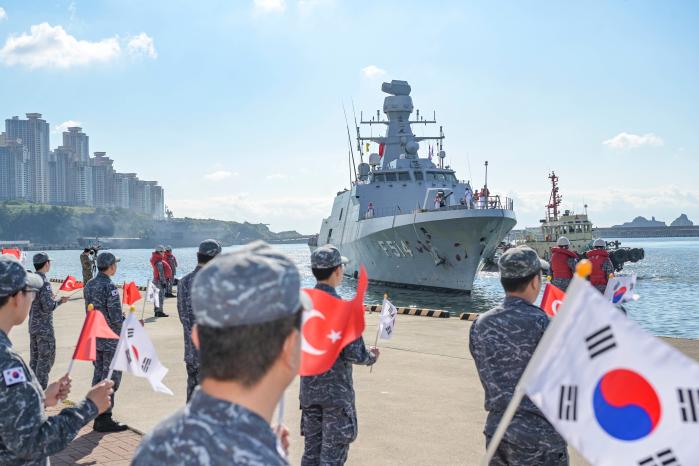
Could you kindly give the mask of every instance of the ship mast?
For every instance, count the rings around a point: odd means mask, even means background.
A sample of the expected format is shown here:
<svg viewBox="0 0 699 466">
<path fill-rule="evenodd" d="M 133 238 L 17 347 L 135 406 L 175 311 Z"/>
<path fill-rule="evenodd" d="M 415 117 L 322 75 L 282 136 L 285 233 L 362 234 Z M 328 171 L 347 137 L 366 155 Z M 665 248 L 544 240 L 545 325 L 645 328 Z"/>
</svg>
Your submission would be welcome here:
<svg viewBox="0 0 699 466">
<path fill-rule="evenodd" d="M 546 207 L 547 207 L 547 221 L 557 221 L 558 219 L 559 207 L 562 201 L 562 195 L 559 194 L 559 190 L 558 183 L 559 177 L 552 171 L 548 177 L 551 180 L 552 186 L 549 202 Z"/>
</svg>

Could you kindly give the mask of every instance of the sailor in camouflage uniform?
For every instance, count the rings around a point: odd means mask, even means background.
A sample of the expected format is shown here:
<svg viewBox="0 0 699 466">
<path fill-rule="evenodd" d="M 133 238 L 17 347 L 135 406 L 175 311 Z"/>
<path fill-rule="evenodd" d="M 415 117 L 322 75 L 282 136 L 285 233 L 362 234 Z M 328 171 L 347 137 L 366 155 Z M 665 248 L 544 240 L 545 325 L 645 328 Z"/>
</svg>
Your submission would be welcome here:
<svg viewBox="0 0 699 466">
<path fill-rule="evenodd" d="M 63 297 L 58 300 L 54 300 L 51 285 L 46 275 L 50 270 L 51 260 L 45 251 L 34 255 L 33 262 L 37 274 L 43 280 L 43 284 L 32 304 L 29 317 L 30 351 L 30 365 L 43 389 L 47 387 L 49 374 L 54 363 L 56 344 L 53 323 L 53 311 L 61 304 L 66 303 L 69 297 Z"/>
<path fill-rule="evenodd" d="M 302 410 L 301 429 L 305 444 L 301 465 L 343 465 L 347 459 L 350 443 L 357 438 L 357 421 L 352 374 L 352 364 L 371 365 L 376 362 L 380 351 L 376 348 L 367 349 L 361 336 L 343 349 L 330 370 L 320 375 L 301 377 L 300 394 L 300 405 Z M 335 288 L 342 282 L 344 269 L 347 259 L 341 255 L 338 249 L 331 245 L 324 245 L 316 249 L 311 256 L 311 267 L 317 283 L 315 288 L 339 298 Z"/>
<path fill-rule="evenodd" d="M 469 348 L 485 391 L 485 408 L 488 414 L 484 431 L 487 445 L 492 437 L 508 404 L 513 396 L 514 390 L 549 322 L 548 318 L 542 309 L 533 305 L 541 288 L 541 273 L 548 268 L 548 264 L 540 259 L 534 250 L 525 246 L 508 249 L 501 257 L 498 264 L 502 283 L 506 296 L 502 304 L 478 317 L 471 327 Z M 491 465 L 528 466 L 532 465 L 555 466 L 569 464 L 565 442 L 535 405 L 525 395 L 494 455 Z"/>
<path fill-rule="evenodd" d="M 61 411 L 58 415 L 46 417 L 45 407 L 54 406 L 60 401 L 65 400 L 70 393 L 71 379 L 66 375 L 43 390 L 33 372 L 14 349 L 8 336 L 13 326 L 25 320 L 35 295 L 44 285 L 41 277 L 25 270 L 17 260 L 4 255 L 0 257 L 0 374 L 0 464 L 8 466 L 17 465 L 49 465 L 48 457 L 61 451 L 74 439 L 79 430 L 109 406 L 109 397 L 112 382 L 102 382 L 88 393 L 87 399 Z"/>
<path fill-rule="evenodd" d="M 91 304 L 103 314 L 107 323 L 114 333 L 120 335 L 124 317 L 118 289 L 110 279 L 116 272 L 119 259 L 109 252 L 102 252 L 97 257 L 98 274 L 84 288 L 85 309 Z M 96 358 L 94 362 L 93 385 L 102 380 L 106 379 L 109 372 L 109 367 L 117 348 L 118 340 L 97 338 Z M 114 395 L 112 395 L 112 406 L 95 420 L 93 429 L 100 432 L 118 432 L 128 429 L 126 425 L 118 423 L 112 419 L 112 410 L 114 403 Z M 114 383 L 114 393 L 119 389 L 122 372 L 114 370 L 111 379 Z"/>
<path fill-rule="evenodd" d="M 191 295 L 191 285 L 196 275 L 203 266 L 219 254 L 222 250 L 221 244 L 217 241 L 212 239 L 208 239 L 200 243 L 197 255 L 197 265 L 194 270 L 180 279 L 177 288 L 177 306 L 179 317 L 183 327 L 184 339 L 184 360 L 186 365 L 187 375 L 187 402 L 191 399 L 194 389 L 199 383 L 199 357 L 198 352 L 192 342 L 191 335 L 195 320 L 192 308 Z"/>
<path fill-rule="evenodd" d="M 280 444 L 270 424 L 275 409 L 286 388 L 297 375 L 300 365 L 301 343 L 300 328 L 303 310 L 312 306 L 307 295 L 300 290 L 300 276 L 294 263 L 262 241 L 257 241 L 231 253 L 219 255 L 198 272 L 192 286 L 192 303 L 197 323 L 192 334 L 194 343 L 199 349 L 202 380 L 187 406 L 157 426 L 143 441 L 136 451 L 132 466 L 170 465 L 236 465 L 265 466 L 288 465 L 285 454 L 288 431 L 280 429 Z"/>
</svg>

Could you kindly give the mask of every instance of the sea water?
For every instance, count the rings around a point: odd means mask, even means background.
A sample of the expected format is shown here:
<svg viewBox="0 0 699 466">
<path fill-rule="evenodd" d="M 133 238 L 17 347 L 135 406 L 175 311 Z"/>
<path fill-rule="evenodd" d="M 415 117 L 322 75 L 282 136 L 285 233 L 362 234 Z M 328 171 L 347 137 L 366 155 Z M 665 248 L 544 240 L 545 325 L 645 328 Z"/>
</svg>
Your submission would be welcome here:
<svg viewBox="0 0 699 466">
<path fill-rule="evenodd" d="M 645 239 L 622 240 L 623 246 L 645 248 L 645 259 L 635 264 L 627 263 L 622 274 L 636 273 L 638 278 L 636 290 L 640 297 L 639 301 L 625 304 L 630 318 L 655 335 L 669 336 L 699 339 L 699 239 L 654 238 Z M 484 312 L 498 304 L 504 296 L 497 273 L 481 272 L 476 277 L 471 295 L 391 287 L 371 283 L 365 302 L 380 304 L 385 292 L 396 306 L 411 306 L 422 308 L 447 310 L 456 315 L 462 312 Z M 152 275 L 150 263 L 151 250 L 139 249 L 112 250 L 121 259 L 114 281 L 118 283 L 133 281 L 144 286 Z M 81 281 L 80 250 L 48 251 L 52 259 L 52 268 L 48 276 L 64 279 L 69 273 Z M 311 272 L 309 248 L 304 244 L 274 246 L 289 256 L 298 265 L 303 281 L 303 286 L 310 287 L 315 283 Z M 179 264 L 175 276 L 180 277 L 192 270 L 196 264 L 196 248 L 175 248 L 174 252 Z M 346 279 L 337 291 L 345 298 L 351 298 L 355 293 L 356 280 Z M 224 247 L 224 251 L 234 250 L 240 246 Z M 34 252 L 28 252 L 29 259 Z"/>
</svg>

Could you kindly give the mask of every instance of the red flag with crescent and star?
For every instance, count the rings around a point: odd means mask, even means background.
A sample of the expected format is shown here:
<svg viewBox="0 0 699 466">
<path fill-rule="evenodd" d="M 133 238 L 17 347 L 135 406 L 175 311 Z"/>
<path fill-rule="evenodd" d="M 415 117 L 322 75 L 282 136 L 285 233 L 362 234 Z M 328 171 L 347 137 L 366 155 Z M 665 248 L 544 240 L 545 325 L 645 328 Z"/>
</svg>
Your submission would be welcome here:
<svg viewBox="0 0 699 466">
<path fill-rule="evenodd" d="M 96 358 L 96 338 L 119 339 L 119 335 L 115 334 L 108 325 L 102 313 L 98 310 L 89 310 L 86 314 L 86 316 L 72 359 L 77 360 L 94 361 Z"/>
<path fill-rule="evenodd" d="M 317 375 L 326 372 L 332 367 L 343 348 L 361 336 L 365 327 L 363 300 L 368 286 L 368 280 L 363 265 L 359 274 L 359 281 L 355 298 L 350 301 L 339 299 L 323 291 L 316 289 L 304 289 L 314 304 L 312 309 L 304 311 L 301 334 L 302 338 L 302 355 L 299 375 L 304 376 Z"/>
<path fill-rule="evenodd" d="M 132 280 L 132 282 L 124 284 L 123 290 L 123 294 L 122 303 L 130 306 L 142 298 L 139 290 L 137 285 Z"/>
<path fill-rule="evenodd" d="M 59 291 L 72 291 L 83 288 L 84 284 L 79 281 L 77 281 L 75 277 L 68 275 L 60 286 Z"/>
<path fill-rule="evenodd" d="M 555 317 L 565 297 L 565 292 L 550 283 L 547 283 L 545 288 L 540 307 L 544 310 L 547 315 L 551 317 Z"/>
</svg>

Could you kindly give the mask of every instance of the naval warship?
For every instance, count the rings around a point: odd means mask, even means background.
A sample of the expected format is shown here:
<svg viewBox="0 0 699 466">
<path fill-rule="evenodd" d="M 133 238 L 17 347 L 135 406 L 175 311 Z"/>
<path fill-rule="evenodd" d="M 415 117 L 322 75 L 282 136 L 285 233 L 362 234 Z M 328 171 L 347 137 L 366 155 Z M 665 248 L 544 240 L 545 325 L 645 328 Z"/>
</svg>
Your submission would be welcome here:
<svg viewBox="0 0 699 466">
<path fill-rule="evenodd" d="M 360 124 L 355 124 L 357 148 L 361 164 L 350 163 L 353 174 L 350 188 L 339 192 L 335 198 L 330 216 L 322 220 L 320 232 L 309 244 L 311 248 L 329 243 L 335 245 L 350 261 L 345 270 L 346 275 L 357 277 L 361 264 L 365 266 L 370 281 L 396 286 L 439 289 L 471 293 L 475 276 L 481 266 L 483 258 L 492 256 L 496 247 L 516 223 L 512 199 L 490 194 L 487 183 L 474 193 L 469 182 L 459 181 L 454 170 L 445 164 L 444 133 L 441 125 L 438 135 L 425 137 L 414 135 L 411 125 L 430 125 L 438 123 L 435 117 L 426 119 L 416 111 L 415 119 L 410 120 L 414 110 L 409 82 L 395 80 L 382 84 L 381 90 L 387 94 L 382 110 L 387 117 L 382 119 L 379 111 L 369 120 L 360 119 Z M 386 126 L 385 136 L 361 136 L 360 125 Z M 436 146 L 430 148 L 428 157 L 420 156 L 420 141 L 433 141 Z M 372 143 L 378 146 L 378 152 L 368 154 L 368 164 L 363 159 L 364 148 Z M 350 155 L 354 158 L 353 146 L 350 142 Z"/>
</svg>

